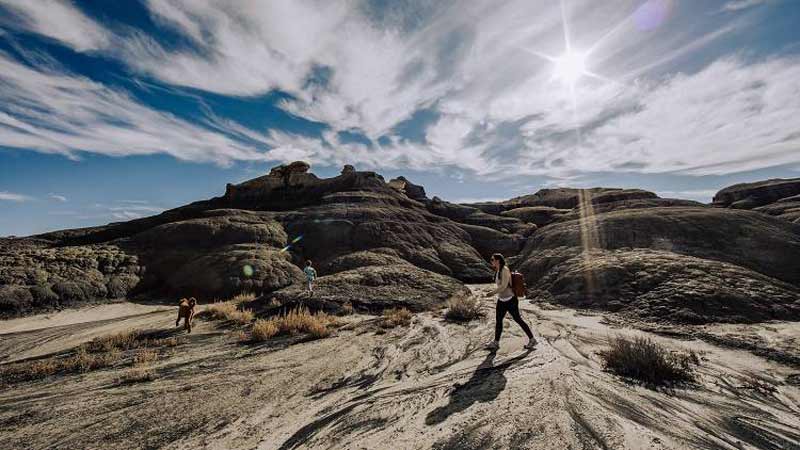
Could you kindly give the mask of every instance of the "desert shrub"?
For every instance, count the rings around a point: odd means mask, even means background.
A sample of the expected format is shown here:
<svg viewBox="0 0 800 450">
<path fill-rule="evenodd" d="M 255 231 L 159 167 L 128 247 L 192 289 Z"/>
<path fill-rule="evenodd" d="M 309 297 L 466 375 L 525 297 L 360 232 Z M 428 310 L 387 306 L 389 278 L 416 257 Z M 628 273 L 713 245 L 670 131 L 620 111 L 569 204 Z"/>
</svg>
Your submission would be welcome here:
<svg viewBox="0 0 800 450">
<path fill-rule="evenodd" d="M 158 358 L 158 352 L 151 348 L 144 348 L 137 350 L 133 357 L 133 366 L 147 365 L 157 360 Z"/>
<path fill-rule="evenodd" d="M 156 373 L 154 369 L 150 367 L 135 367 L 125 372 L 118 380 L 119 383 L 134 383 L 152 381 L 157 378 Z"/>
<path fill-rule="evenodd" d="M 240 324 L 246 324 L 252 322 L 254 318 L 254 313 L 250 310 L 239 310 L 237 304 L 233 302 L 219 302 L 209 305 L 204 311 L 199 314 L 202 318 L 204 316 L 216 320 L 220 320 L 231 321 Z"/>
<path fill-rule="evenodd" d="M 250 341 L 257 342 L 265 341 L 273 337 L 281 335 L 292 335 L 305 334 L 316 339 L 324 338 L 330 335 L 331 331 L 329 327 L 336 324 L 336 322 L 333 317 L 323 312 L 312 313 L 305 307 L 298 307 L 279 316 L 264 320 L 257 320 L 253 325 L 250 335 Z"/>
<path fill-rule="evenodd" d="M 384 328 L 393 328 L 399 326 L 406 326 L 410 325 L 411 320 L 413 317 L 412 313 L 407 308 L 394 308 L 390 309 L 384 310 L 381 325 Z"/>
<path fill-rule="evenodd" d="M 333 318 L 324 312 L 311 313 L 306 307 L 298 307 L 278 317 L 277 322 L 280 334 L 286 334 L 293 335 L 301 333 L 308 333 L 315 337 L 319 338 L 328 336 L 330 333 L 326 327 L 334 322 Z"/>
<path fill-rule="evenodd" d="M 133 330 L 129 330 L 120 333 L 99 337 L 87 343 L 82 344 L 67 354 L 34 361 L 21 362 L 0 366 L 0 381 L 5 383 L 39 380 L 55 374 L 83 373 L 117 365 L 129 357 L 135 367 L 145 367 L 159 358 L 157 347 L 174 347 L 181 343 L 180 339 L 173 337 L 166 338 L 148 337 L 148 334 Z"/>
<path fill-rule="evenodd" d="M 138 332 L 131 330 L 127 330 L 122 332 L 110 335 L 98 337 L 94 339 L 84 346 L 82 346 L 87 352 L 107 352 L 115 349 L 120 350 L 127 350 L 133 348 L 137 345 Z"/>
<path fill-rule="evenodd" d="M 617 337 L 612 340 L 610 348 L 601 354 L 606 369 L 621 376 L 632 378 L 653 385 L 666 385 L 681 382 L 694 381 L 694 366 L 699 365 L 699 359 L 694 352 L 686 353 L 672 353 L 663 346 L 646 337 L 637 337 L 633 338 Z"/>
<path fill-rule="evenodd" d="M 248 292 L 243 292 L 232 297 L 229 301 L 235 304 L 246 302 L 250 302 L 256 299 L 258 297 L 254 293 Z"/>
<path fill-rule="evenodd" d="M 253 324 L 252 333 L 252 340 L 258 342 L 266 341 L 279 333 L 279 327 L 276 320 L 272 319 L 268 320 L 258 320 Z"/>
<path fill-rule="evenodd" d="M 448 320 L 459 322 L 467 322 L 476 319 L 482 315 L 480 301 L 474 296 L 467 296 L 463 297 L 457 297 L 450 299 L 447 303 L 447 309 L 444 315 L 444 317 Z"/>
</svg>

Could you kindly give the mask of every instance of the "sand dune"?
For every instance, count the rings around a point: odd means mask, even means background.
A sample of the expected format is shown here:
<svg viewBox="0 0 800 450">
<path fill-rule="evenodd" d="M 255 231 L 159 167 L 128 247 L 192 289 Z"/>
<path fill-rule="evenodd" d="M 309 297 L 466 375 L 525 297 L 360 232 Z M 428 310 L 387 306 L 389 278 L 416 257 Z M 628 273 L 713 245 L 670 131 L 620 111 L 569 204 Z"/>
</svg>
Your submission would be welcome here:
<svg viewBox="0 0 800 450">
<path fill-rule="evenodd" d="M 297 338 L 280 338 L 263 345 L 241 344 L 231 330 L 203 321 L 156 365 L 157 380 L 133 384 L 118 381 L 126 368 L 114 368 L 7 386 L 0 391 L 0 448 L 207 448 L 211 449 L 374 448 L 420 449 L 521 448 L 540 449 L 589 448 L 630 449 L 727 448 L 800 449 L 800 367 L 741 350 L 673 334 L 655 334 L 617 325 L 617 319 L 523 302 L 522 306 L 541 342 L 535 351 L 523 351 L 524 335 L 509 320 L 500 350 L 495 354 L 481 349 L 493 332 L 492 318 L 461 325 L 444 322 L 439 313 L 419 313 L 410 327 L 380 332 L 374 317 L 356 315 L 341 319 L 346 323 L 331 338 L 307 342 Z M 0 356 L 3 364 L 65 351 L 91 338 L 130 328 L 172 330 L 174 310 L 156 306 L 118 304 L 0 323 Z M 597 352 L 615 335 L 646 334 L 674 349 L 695 349 L 702 357 L 698 383 L 684 388 L 658 391 L 632 384 L 602 370 Z M 796 325 L 773 323 L 704 330 L 708 334 L 745 336 L 762 333 L 776 347 L 797 338 Z"/>
</svg>

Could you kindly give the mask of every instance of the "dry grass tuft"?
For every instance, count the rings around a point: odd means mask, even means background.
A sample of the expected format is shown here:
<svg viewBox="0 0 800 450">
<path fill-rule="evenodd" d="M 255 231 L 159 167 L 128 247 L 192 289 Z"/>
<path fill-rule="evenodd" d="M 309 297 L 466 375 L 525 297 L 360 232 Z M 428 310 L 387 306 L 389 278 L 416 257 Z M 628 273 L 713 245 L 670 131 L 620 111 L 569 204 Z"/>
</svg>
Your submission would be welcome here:
<svg viewBox="0 0 800 450">
<path fill-rule="evenodd" d="M 213 320 L 220 320 L 231 321 L 238 324 L 247 324 L 253 321 L 254 315 L 251 310 L 238 310 L 238 304 L 233 302 L 219 302 L 210 305 L 200 315 L 209 317 Z"/>
<path fill-rule="evenodd" d="M 133 358 L 133 365 L 136 366 L 144 365 L 148 365 L 158 359 L 158 353 L 156 350 L 149 348 L 143 348 L 136 351 Z"/>
<path fill-rule="evenodd" d="M 699 365 L 699 359 L 694 352 L 684 353 L 672 353 L 663 346 L 645 337 L 628 338 L 618 337 L 612 340 L 610 349 L 600 354 L 604 361 L 605 368 L 621 376 L 632 378 L 653 385 L 666 385 L 683 382 L 689 382 L 694 380 L 694 366 Z"/>
<path fill-rule="evenodd" d="M 458 297 L 450 299 L 447 303 L 447 309 L 444 315 L 445 319 L 458 322 L 467 322 L 478 318 L 482 315 L 480 302 L 476 296 L 467 296 L 465 297 Z"/>
<path fill-rule="evenodd" d="M 256 294 L 249 292 L 245 292 L 238 294 L 231 298 L 229 302 L 236 304 L 247 302 L 251 302 L 257 298 Z"/>
<path fill-rule="evenodd" d="M 323 312 L 312 313 L 305 307 L 299 307 L 281 316 L 277 319 L 277 323 L 279 330 L 279 334 L 284 334 L 293 335 L 301 333 L 308 333 L 317 338 L 326 337 L 331 333 L 326 326 L 334 324 L 334 319 L 329 315 Z"/>
<path fill-rule="evenodd" d="M 131 330 L 127 330 L 122 332 L 96 338 L 84 346 L 85 351 L 94 353 L 101 352 L 108 352 L 114 350 L 127 350 L 133 348 L 137 345 L 138 332 Z"/>
<path fill-rule="evenodd" d="M 331 331 L 330 327 L 336 324 L 335 318 L 323 312 L 312 313 L 305 307 L 300 307 L 278 316 L 264 320 L 257 320 L 253 325 L 250 336 L 250 341 L 255 342 L 262 342 L 281 335 L 291 335 L 306 334 L 316 339 L 324 338 L 330 335 Z"/>
<path fill-rule="evenodd" d="M 256 342 L 263 342 L 277 335 L 280 329 L 276 319 L 272 319 L 268 320 L 258 320 L 253 324 L 252 333 L 252 340 Z"/>
<path fill-rule="evenodd" d="M 134 383 L 152 381 L 158 378 L 154 369 L 150 367 L 134 367 L 126 372 L 120 377 L 118 378 L 118 382 L 123 384 L 128 383 Z"/>
<path fill-rule="evenodd" d="M 82 344 L 66 355 L 52 357 L 45 359 L 16 363 L 0 366 L 0 382 L 8 383 L 29 381 L 42 379 L 52 375 L 72 373 L 85 373 L 91 371 L 119 365 L 126 360 L 130 360 L 135 367 L 144 367 L 157 360 L 160 356 L 157 347 L 174 347 L 180 344 L 181 340 L 175 337 L 163 338 L 148 338 L 146 334 L 139 331 L 130 330 L 120 333 L 96 338 L 88 343 Z"/>
<path fill-rule="evenodd" d="M 384 328 L 393 328 L 399 326 L 406 326 L 410 325 L 413 315 L 407 308 L 393 308 L 392 309 L 384 310 L 381 325 Z"/>
<path fill-rule="evenodd" d="M 274 298 L 271 298 L 269 303 L 268 304 L 269 307 L 273 307 L 273 308 L 282 306 L 282 304 L 277 298 L 273 297 Z"/>
</svg>

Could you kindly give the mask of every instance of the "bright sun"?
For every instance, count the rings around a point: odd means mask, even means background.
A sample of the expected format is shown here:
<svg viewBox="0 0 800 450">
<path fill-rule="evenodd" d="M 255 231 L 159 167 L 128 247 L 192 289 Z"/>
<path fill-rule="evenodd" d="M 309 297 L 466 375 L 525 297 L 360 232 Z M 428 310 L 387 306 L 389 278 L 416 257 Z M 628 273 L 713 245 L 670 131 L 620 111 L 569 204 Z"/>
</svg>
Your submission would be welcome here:
<svg viewBox="0 0 800 450">
<path fill-rule="evenodd" d="M 585 65 L 585 55 L 580 53 L 570 51 L 555 60 L 554 78 L 556 78 L 570 85 L 574 85 L 576 81 L 584 75 L 586 70 Z"/>
</svg>

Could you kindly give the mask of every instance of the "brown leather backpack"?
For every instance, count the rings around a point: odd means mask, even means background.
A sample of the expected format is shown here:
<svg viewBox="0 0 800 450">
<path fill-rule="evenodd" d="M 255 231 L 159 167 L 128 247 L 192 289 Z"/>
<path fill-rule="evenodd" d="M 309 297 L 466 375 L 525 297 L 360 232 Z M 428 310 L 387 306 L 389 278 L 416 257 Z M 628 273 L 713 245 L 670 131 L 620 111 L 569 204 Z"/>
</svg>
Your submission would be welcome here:
<svg viewBox="0 0 800 450">
<path fill-rule="evenodd" d="M 513 292 L 516 297 L 520 298 L 526 296 L 527 288 L 524 276 L 520 272 L 516 271 L 512 271 L 511 274 L 510 286 Z"/>
</svg>

